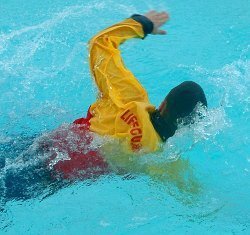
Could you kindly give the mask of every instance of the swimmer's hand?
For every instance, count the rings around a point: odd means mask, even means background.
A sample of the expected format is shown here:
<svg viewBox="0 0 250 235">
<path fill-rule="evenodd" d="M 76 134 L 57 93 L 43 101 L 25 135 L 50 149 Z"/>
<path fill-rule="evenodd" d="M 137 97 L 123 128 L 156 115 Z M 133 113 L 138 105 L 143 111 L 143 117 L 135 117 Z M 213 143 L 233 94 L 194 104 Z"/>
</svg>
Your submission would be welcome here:
<svg viewBox="0 0 250 235">
<path fill-rule="evenodd" d="M 152 21 L 154 25 L 154 30 L 153 28 L 152 34 L 159 35 L 165 35 L 167 32 L 164 30 L 159 29 L 168 21 L 169 17 L 169 16 L 167 12 L 163 12 L 151 11 L 143 15 L 145 16 L 150 20 Z"/>
</svg>

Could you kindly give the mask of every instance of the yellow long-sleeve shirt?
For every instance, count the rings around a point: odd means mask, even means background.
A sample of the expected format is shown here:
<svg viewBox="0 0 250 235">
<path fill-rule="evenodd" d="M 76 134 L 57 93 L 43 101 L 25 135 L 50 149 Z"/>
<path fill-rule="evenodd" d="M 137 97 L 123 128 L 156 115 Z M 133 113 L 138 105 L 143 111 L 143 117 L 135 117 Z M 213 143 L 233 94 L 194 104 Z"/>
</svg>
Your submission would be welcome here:
<svg viewBox="0 0 250 235">
<path fill-rule="evenodd" d="M 149 112 L 153 112 L 155 108 L 149 101 L 147 93 L 131 72 L 125 67 L 118 47 L 122 43 L 131 38 L 144 38 L 143 26 L 138 22 L 132 19 L 127 19 L 122 22 L 112 26 L 102 31 L 92 38 L 90 42 L 90 69 L 100 92 L 98 100 L 91 106 L 90 111 L 93 116 L 90 121 L 90 130 L 101 135 L 108 135 L 120 139 L 127 149 L 131 151 L 136 151 L 141 149 L 146 152 L 154 151 L 158 149 L 158 144 L 161 140 L 154 128 L 150 120 Z"/>
</svg>

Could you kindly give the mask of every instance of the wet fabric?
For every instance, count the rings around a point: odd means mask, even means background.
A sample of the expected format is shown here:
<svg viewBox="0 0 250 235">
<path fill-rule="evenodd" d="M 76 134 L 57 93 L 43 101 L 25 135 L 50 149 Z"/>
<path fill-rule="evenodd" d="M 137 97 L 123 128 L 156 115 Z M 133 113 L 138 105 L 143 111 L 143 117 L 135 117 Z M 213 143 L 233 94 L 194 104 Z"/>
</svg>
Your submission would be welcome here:
<svg viewBox="0 0 250 235">
<path fill-rule="evenodd" d="M 53 149 L 58 150 L 53 152 L 52 157 L 48 160 L 48 165 L 53 165 L 54 173 L 54 178 L 59 176 L 66 179 L 79 178 L 91 178 L 108 172 L 108 165 L 104 158 L 100 152 L 100 150 L 91 145 L 93 140 L 93 138 L 89 130 L 90 123 L 89 122 L 92 116 L 88 111 L 87 117 L 78 119 L 74 121 L 74 125 L 70 129 L 69 131 L 61 132 L 55 132 L 52 137 L 53 141 Z M 61 159 L 57 162 L 56 158 L 60 158 L 60 154 L 66 155 L 66 159 Z M 68 137 L 71 136 L 71 138 Z"/>
<path fill-rule="evenodd" d="M 99 91 L 98 101 L 91 105 L 90 112 L 93 117 L 90 120 L 90 130 L 102 135 L 106 135 L 121 139 L 121 145 L 125 151 L 136 151 L 142 149 L 149 152 L 157 150 L 158 144 L 161 140 L 158 134 L 151 123 L 149 113 L 155 111 L 155 107 L 150 104 L 147 93 L 135 77 L 125 66 L 122 60 L 119 49 L 119 45 L 129 39 L 134 38 L 144 38 L 143 25 L 132 19 L 127 19 L 102 31 L 90 40 L 90 69 Z"/>
</svg>

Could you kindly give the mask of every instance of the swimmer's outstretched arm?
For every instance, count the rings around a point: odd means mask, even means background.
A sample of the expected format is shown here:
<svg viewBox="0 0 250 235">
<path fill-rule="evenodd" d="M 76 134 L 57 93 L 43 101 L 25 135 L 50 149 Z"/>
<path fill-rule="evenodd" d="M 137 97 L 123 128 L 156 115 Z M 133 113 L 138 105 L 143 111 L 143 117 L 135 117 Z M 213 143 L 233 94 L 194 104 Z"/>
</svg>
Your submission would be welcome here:
<svg viewBox="0 0 250 235">
<path fill-rule="evenodd" d="M 117 157 L 118 150 L 114 150 L 112 155 L 109 150 L 109 154 L 105 154 L 107 160 L 113 172 L 125 174 L 126 172 L 133 175 L 144 174 L 150 177 L 154 181 L 165 187 L 168 192 L 169 189 L 169 193 L 174 193 L 173 189 L 177 189 L 176 194 L 172 196 L 179 197 L 180 200 L 185 203 L 189 203 L 190 197 L 185 197 L 188 195 L 198 196 L 202 194 L 204 190 L 202 184 L 199 180 L 195 173 L 195 169 L 188 160 L 180 156 L 176 161 L 170 162 L 158 162 L 156 158 L 155 161 L 147 161 L 143 162 L 137 157 L 131 157 L 131 155 L 124 155 Z M 192 196 L 191 199 L 195 199 Z"/>
<path fill-rule="evenodd" d="M 140 84 L 131 72 L 124 66 L 119 49 L 119 45 L 129 39 L 134 38 L 145 38 L 149 34 L 156 34 L 163 35 L 167 33 L 159 28 L 166 23 L 169 18 L 167 12 L 161 12 L 151 11 L 144 15 L 134 15 L 130 18 L 112 26 L 100 32 L 90 40 L 89 50 L 90 54 L 90 69 L 101 95 L 100 97 L 107 98 L 111 98 L 114 103 L 119 106 L 123 105 L 131 101 L 145 101 L 147 98 L 147 94 Z"/>
<path fill-rule="evenodd" d="M 156 181 L 157 181 L 163 184 L 171 184 L 175 186 L 179 189 L 180 192 L 184 193 L 193 194 L 193 195 L 198 194 L 202 192 L 202 186 L 198 179 L 195 175 L 195 173 L 194 169 L 188 159 L 184 159 L 181 157 L 175 161 L 172 162 L 158 163 L 147 164 L 143 169 L 144 173 L 149 176 Z"/>
</svg>

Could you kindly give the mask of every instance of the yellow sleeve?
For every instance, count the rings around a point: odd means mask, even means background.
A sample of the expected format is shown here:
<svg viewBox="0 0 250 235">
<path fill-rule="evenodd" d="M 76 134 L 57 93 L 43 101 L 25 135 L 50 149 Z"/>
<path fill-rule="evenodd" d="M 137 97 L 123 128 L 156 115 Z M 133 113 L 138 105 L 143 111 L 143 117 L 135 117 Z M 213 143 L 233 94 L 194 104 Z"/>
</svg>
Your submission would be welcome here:
<svg viewBox="0 0 250 235">
<path fill-rule="evenodd" d="M 127 19 L 102 31 L 90 40 L 90 69 L 100 93 L 100 97 L 104 99 L 107 98 L 112 100 L 112 101 L 117 107 L 122 108 L 128 103 L 132 101 L 144 102 L 148 102 L 148 97 L 145 90 L 130 71 L 124 66 L 119 49 L 120 44 L 131 38 L 144 38 L 144 32 L 141 24 L 132 19 Z"/>
</svg>

